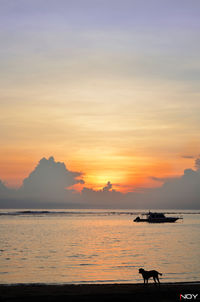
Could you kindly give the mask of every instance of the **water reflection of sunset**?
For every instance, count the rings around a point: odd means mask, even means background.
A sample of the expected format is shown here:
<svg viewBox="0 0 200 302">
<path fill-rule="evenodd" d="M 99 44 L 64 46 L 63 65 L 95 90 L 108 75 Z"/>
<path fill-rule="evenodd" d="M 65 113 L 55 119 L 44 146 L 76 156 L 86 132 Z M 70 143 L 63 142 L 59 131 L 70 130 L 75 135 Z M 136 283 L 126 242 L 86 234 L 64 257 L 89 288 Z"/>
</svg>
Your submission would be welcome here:
<svg viewBox="0 0 200 302">
<path fill-rule="evenodd" d="M 184 217 L 184 223 L 168 224 L 137 224 L 132 221 L 133 215 L 111 215 L 112 211 L 94 211 L 87 214 L 88 210 L 73 210 L 73 214 L 65 216 L 60 215 L 40 216 L 8 217 L 1 220 L 1 237 L 3 244 L 0 249 L 4 250 L 9 245 L 6 255 L 1 251 L 2 270 L 8 273 L 4 277 L 4 282 L 11 283 L 19 282 L 24 283 L 40 282 L 45 283 L 70 283 L 93 282 L 99 283 L 118 282 L 141 282 L 141 278 L 138 273 L 138 267 L 156 268 L 163 273 L 163 277 L 166 282 L 193 280 L 199 271 L 199 237 L 197 224 L 199 224 L 197 215 L 189 215 Z M 192 226 L 193 249 L 190 248 L 191 234 Z M 5 241 L 8 231 L 9 235 Z"/>
</svg>

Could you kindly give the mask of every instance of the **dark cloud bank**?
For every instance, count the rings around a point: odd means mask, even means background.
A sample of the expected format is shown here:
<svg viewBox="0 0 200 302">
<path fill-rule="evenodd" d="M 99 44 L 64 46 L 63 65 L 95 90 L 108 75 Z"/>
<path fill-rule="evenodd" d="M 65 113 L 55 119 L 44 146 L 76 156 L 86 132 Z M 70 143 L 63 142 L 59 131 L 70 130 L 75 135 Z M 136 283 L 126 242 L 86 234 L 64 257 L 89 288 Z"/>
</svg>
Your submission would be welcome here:
<svg viewBox="0 0 200 302">
<path fill-rule="evenodd" d="M 64 163 L 56 162 L 52 156 L 48 159 L 42 158 L 36 167 L 27 178 L 24 179 L 23 184 L 18 190 L 10 189 L 0 180 L 0 208 L 142 208 L 146 208 L 150 209 L 154 208 L 189 209 L 200 209 L 200 158 L 196 159 L 195 164 L 195 170 L 191 169 L 186 169 L 180 178 L 164 179 L 164 183 L 160 188 L 145 189 L 141 192 L 132 192 L 123 194 L 113 189 L 112 185 L 109 181 L 102 190 L 96 191 L 86 187 L 79 193 L 73 190 L 72 186 L 79 183 L 84 184 L 82 177 L 82 173 L 68 170 Z"/>
</svg>

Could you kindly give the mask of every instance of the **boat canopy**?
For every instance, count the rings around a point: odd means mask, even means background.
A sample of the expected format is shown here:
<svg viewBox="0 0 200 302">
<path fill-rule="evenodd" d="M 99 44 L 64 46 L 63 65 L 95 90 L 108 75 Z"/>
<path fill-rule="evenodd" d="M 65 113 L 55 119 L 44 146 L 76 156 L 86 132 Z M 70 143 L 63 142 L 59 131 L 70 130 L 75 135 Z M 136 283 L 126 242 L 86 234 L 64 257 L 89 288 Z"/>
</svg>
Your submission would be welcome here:
<svg viewBox="0 0 200 302">
<path fill-rule="evenodd" d="M 165 215 L 162 213 L 151 213 L 151 211 L 148 215 L 152 218 L 165 218 Z"/>
</svg>

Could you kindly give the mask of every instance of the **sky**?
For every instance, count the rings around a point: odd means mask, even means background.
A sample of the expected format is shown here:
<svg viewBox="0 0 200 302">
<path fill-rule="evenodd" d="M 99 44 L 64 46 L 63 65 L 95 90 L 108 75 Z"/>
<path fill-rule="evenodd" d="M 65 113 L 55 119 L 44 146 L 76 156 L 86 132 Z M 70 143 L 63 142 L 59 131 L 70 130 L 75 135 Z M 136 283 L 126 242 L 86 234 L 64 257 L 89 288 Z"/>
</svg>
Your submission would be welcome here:
<svg viewBox="0 0 200 302">
<path fill-rule="evenodd" d="M 14 188 L 19 190 L 23 187 L 24 181 L 35 168 L 37 164 L 43 157 L 47 159 L 53 156 L 56 162 L 65 163 L 68 170 L 78 174 L 83 179 L 72 184 L 74 190 L 84 193 L 86 189 L 99 192 L 110 182 L 113 190 L 126 194 L 163 186 L 166 179 L 182 178 L 187 168 L 195 171 L 195 160 L 199 158 L 200 148 L 200 84 L 200 62 L 199 58 L 200 48 L 200 4 L 199 0 L 188 1 L 182 0 L 114 0 L 50 0 L 46 1 L 30 0 L 0 0 L 0 113 L 1 146 L 0 151 L 0 180 L 10 189 Z"/>
</svg>

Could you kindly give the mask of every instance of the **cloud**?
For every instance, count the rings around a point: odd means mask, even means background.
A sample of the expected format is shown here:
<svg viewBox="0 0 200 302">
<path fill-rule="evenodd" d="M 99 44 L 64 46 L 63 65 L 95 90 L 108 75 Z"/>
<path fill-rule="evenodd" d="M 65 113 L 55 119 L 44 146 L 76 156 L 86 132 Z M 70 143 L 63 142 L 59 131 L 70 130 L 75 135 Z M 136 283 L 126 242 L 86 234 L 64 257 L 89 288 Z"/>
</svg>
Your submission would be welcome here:
<svg viewBox="0 0 200 302">
<path fill-rule="evenodd" d="M 75 200 L 74 195 L 74 191 L 72 186 L 79 183 L 83 184 L 84 182 L 81 178 L 83 173 L 68 170 L 64 163 L 60 162 L 56 162 L 53 157 L 49 157 L 48 159 L 44 158 L 41 159 L 35 169 L 30 173 L 28 177 L 24 179 L 23 184 L 18 190 L 13 190 L 6 187 L 2 181 L 0 181 L 0 206 L 5 207 L 46 207 L 51 206 L 56 207 L 60 204 L 66 206 L 66 204 L 70 205 Z M 73 189 L 69 189 L 70 186 Z"/>
<path fill-rule="evenodd" d="M 81 193 L 80 200 L 82 203 L 86 203 L 87 208 L 88 207 L 97 208 L 114 208 L 112 207 L 118 208 L 122 207 L 123 199 L 123 194 L 120 192 L 113 189 L 112 190 L 112 185 L 110 181 L 108 181 L 106 185 L 100 190 L 96 191 L 90 188 L 84 187 Z"/>
<path fill-rule="evenodd" d="M 194 159 L 194 156 L 190 155 L 183 155 L 180 157 L 187 159 Z"/>
<path fill-rule="evenodd" d="M 165 182 L 171 179 L 172 178 L 166 177 L 165 178 L 152 176 L 151 179 L 158 182 Z"/>
<path fill-rule="evenodd" d="M 200 197 L 200 171 L 195 171 L 191 169 L 186 169 L 183 176 L 177 179 L 164 183 L 163 187 L 161 187 L 160 192 L 161 198 L 163 198 L 163 204 L 165 204 L 169 206 L 170 207 L 176 207 L 181 208 L 179 207 L 188 208 L 199 208 L 200 206 L 199 195 Z"/>
<path fill-rule="evenodd" d="M 144 192 L 139 195 L 135 196 L 135 205 L 140 208 L 145 208 L 143 207 L 150 208 L 181 208 L 185 209 L 200 208 L 200 202 L 199 198 L 200 194 L 200 170 L 186 169 L 181 177 L 168 179 L 161 187 L 152 189 L 148 189 Z M 133 199 L 133 193 L 132 196 Z"/>
<path fill-rule="evenodd" d="M 17 190 L 8 188 L 2 180 L 0 180 L 0 209 L 1 207 L 5 208 L 10 207 L 10 204 L 12 208 L 16 208 L 16 201 L 18 198 L 18 192 Z"/>
<path fill-rule="evenodd" d="M 24 179 L 23 184 L 20 190 L 21 195 L 31 198 L 31 199 L 36 198 L 41 200 L 45 200 L 50 201 L 54 200 L 54 202 L 58 201 L 63 201 L 66 196 L 67 192 L 67 188 L 72 186 L 78 183 L 84 183 L 84 181 L 79 178 L 83 175 L 79 172 L 75 172 L 69 171 L 66 167 L 64 163 L 60 162 L 56 162 L 53 157 L 49 157 L 49 159 L 43 158 L 41 159 L 36 167 L 30 174 L 28 177 Z"/>
<path fill-rule="evenodd" d="M 23 188 L 26 190 L 31 190 L 36 188 L 38 189 L 42 188 L 47 189 L 45 188 L 52 189 L 63 189 L 78 183 L 84 183 L 84 181 L 80 179 L 79 180 L 76 178 L 81 177 L 82 174 L 78 172 L 74 172 L 70 171 L 66 168 L 65 164 L 60 162 L 55 162 L 55 161 L 53 157 L 49 157 L 49 159 L 43 158 L 40 160 L 38 165 L 37 166 L 23 182 Z"/>
<path fill-rule="evenodd" d="M 24 181 L 22 187 L 17 190 L 8 189 L 5 184 L 0 180 L 0 207 L 6 207 L 15 208 L 19 207 L 28 208 L 42 208 L 40 207 L 63 208 L 142 208 L 150 209 L 157 208 L 165 208 L 200 209 L 200 160 L 198 157 L 195 161 L 196 170 L 190 169 L 186 169 L 181 177 L 171 178 L 163 178 L 151 177 L 155 180 L 164 182 L 159 188 L 148 188 L 138 191 L 126 193 L 122 193 L 113 189 L 110 181 L 100 190 L 96 191 L 90 188 L 84 187 L 80 193 L 73 190 L 73 185 L 79 183 L 83 184 L 82 175 L 80 172 L 75 172 L 68 170 L 64 163 L 56 162 L 52 156 L 48 159 L 42 158 L 36 167 Z"/>
<path fill-rule="evenodd" d="M 112 189 L 112 185 L 109 180 L 106 185 L 103 189 L 103 192 L 107 192 L 111 190 Z"/>
<path fill-rule="evenodd" d="M 3 181 L 0 180 L 0 194 L 1 198 L 3 195 L 4 197 L 8 196 L 9 192 L 9 190 L 6 186 Z"/>
<path fill-rule="evenodd" d="M 200 158 L 197 158 L 195 161 L 195 167 L 198 171 L 200 168 Z"/>
</svg>

